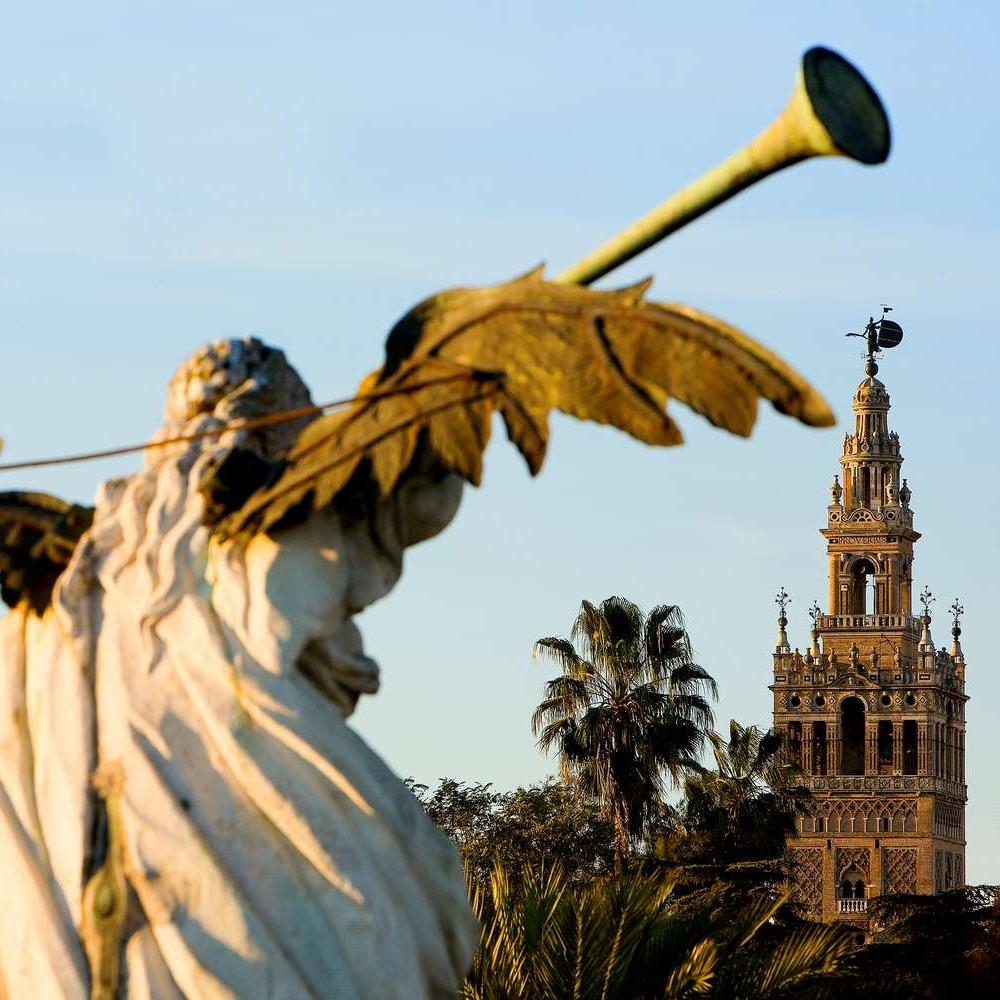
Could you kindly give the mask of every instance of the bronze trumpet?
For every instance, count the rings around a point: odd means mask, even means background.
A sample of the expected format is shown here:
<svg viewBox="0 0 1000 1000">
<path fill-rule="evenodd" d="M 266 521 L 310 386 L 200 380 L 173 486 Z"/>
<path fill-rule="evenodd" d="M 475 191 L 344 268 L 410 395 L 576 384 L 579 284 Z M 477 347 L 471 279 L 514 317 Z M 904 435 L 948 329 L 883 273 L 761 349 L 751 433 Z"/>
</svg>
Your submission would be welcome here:
<svg viewBox="0 0 1000 1000">
<path fill-rule="evenodd" d="M 890 148 L 890 129 L 887 114 L 876 91 L 853 65 L 832 50 L 815 46 L 804 54 L 792 97 L 780 115 L 752 141 L 553 279 L 559 283 L 588 285 L 673 232 L 764 177 L 800 161 L 817 156 L 845 156 L 870 166 L 886 161 Z"/>
</svg>

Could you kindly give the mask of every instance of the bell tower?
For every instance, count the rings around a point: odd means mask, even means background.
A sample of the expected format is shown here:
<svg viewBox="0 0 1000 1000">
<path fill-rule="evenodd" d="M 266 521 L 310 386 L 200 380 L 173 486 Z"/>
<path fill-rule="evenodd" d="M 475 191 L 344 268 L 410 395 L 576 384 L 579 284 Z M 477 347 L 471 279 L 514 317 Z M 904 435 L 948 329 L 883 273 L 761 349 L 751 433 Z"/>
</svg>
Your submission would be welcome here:
<svg viewBox="0 0 1000 1000">
<path fill-rule="evenodd" d="M 845 435 L 839 475 L 834 477 L 823 535 L 826 542 L 828 589 L 826 613 L 814 603 L 810 643 L 805 655 L 788 645 L 786 608 L 791 601 L 782 589 L 777 599 L 780 610 L 773 660 L 774 727 L 785 737 L 785 753 L 804 771 L 813 799 L 796 817 L 796 831 L 787 841 L 799 902 L 813 919 L 864 922 L 869 900 L 881 894 L 941 892 L 964 884 L 965 744 L 965 658 L 960 644 L 962 605 L 952 604 L 952 645 L 936 651 L 931 635 L 931 592 L 920 594 L 921 615 L 913 615 L 913 548 L 918 539 L 898 435 L 887 426 L 890 401 L 885 385 L 877 379 L 879 349 L 898 345 L 903 331 L 884 316 L 868 322 L 865 376 L 853 395 L 854 432 Z"/>
</svg>

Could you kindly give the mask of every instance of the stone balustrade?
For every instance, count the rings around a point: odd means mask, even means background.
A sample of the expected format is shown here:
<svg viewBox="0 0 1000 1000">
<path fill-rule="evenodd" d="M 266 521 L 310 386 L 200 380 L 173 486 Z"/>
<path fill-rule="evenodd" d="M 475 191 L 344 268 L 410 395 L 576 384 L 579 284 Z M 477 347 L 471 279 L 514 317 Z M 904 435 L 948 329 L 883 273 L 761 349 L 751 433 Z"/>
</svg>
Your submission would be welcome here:
<svg viewBox="0 0 1000 1000">
<path fill-rule="evenodd" d="M 839 899 L 837 902 L 839 913 L 866 913 L 868 900 L 865 898 L 853 899 Z"/>
<path fill-rule="evenodd" d="M 828 615 L 819 615 L 818 624 L 820 630 L 831 630 L 848 631 L 870 629 L 904 629 L 913 633 L 919 633 L 921 626 L 920 620 L 912 615 L 888 614 L 856 615 Z"/>
</svg>

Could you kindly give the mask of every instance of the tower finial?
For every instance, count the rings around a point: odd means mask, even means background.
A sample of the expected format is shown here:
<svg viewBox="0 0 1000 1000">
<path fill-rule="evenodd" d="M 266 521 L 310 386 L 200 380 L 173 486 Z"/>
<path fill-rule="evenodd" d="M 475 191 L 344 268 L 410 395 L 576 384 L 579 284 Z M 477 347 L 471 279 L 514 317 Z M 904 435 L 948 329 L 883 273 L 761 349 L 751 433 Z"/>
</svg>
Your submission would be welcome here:
<svg viewBox="0 0 1000 1000">
<path fill-rule="evenodd" d="M 786 609 L 791 600 L 783 586 L 776 596 L 775 603 L 779 606 L 778 629 L 776 641 L 776 652 L 790 652 L 790 648 L 787 636 L 786 627 L 788 623 L 786 615 Z"/>
<path fill-rule="evenodd" d="M 923 607 L 923 617 L 929 621 L 930 621 L 930 605 L 936 601 L 936 600 L 929 588 L 925 586 L 924 591 L 920 594 L 919 599 Z"/>
<path fill-rule="evenodd" d="M 959 602 L 957 597 L 953 604 L 949 609 L 953 622 L 952 633 L 953 639 L 952 644 L 951 655 L 955 658 L 964 658 L 960 641 L 961 629 L 960 622 L 961 618 L 964 614 L 964 608 Z"/>
<path fill-rule="evenodd" d="M 791 603 L 791 599 L 783 586 L 776 596 L 775 602 L 779 607 L 781 617 L 784 619 L 787 607 Z"/>
<path fill-rule="evenodd" d="M 960 628 L 960 620 L 964 613 L 964 607 L 959 602 L 957 597 L 949 610 L 953 620 L 953 628 Z"/>
<path fill-rule="evenodd" d="M 821 653 L 819 642 L 819 619 L 822 612 L 818 602 L 814 601 L 808 612 L 812 622 L 810 654 L 817 659 Z"/>
<path fill-rule="evenodd" d="M 924 610 L 921 618 L 922 626 L 922 631 L 919 642 L 919 649 L 923 652 L 929 652 L 933 653 L 934 649 L 933 641 L 931 637 L 930 628 L 931 617 L 930 612 L 930 606 L 936 599 L 926 585 L 919 597 Z"/>
</svg>

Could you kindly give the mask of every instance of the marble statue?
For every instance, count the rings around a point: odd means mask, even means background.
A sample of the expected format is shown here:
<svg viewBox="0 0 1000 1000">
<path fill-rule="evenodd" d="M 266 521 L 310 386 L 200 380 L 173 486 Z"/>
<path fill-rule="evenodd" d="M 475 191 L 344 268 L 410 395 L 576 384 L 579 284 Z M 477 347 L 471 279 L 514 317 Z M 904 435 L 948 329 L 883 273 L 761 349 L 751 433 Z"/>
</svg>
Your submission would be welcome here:
<svg viewBox="0 0 1000 1000">
<path fill-rule="evenodd" d="M 680 442 L 665 402 L 673 395 L 721 427 L 749 434 L 759 395 L 807 423 L 829 423 L 829 410 L 808 384 L 764 348 L 703 312 L 646 301 L 643 286 L 610 293 L 552 284 L 535 272 L 503 286 L 447 292 L 415 308 L 390 333 L 384 367 L 364 381 L 350 407 L 319 416 L 301 379 L 280 352 L 255 340 L 217 342 L 195 353 L 169 383 L 164 424 L 147 449 L 144 469 L 101 487 L 93 510 L 38 494 L 0 494 L 0 576 L 9 611 L 0 626 L 0 865 L 6 884 L 0 916 L 0 996 L 58 998 L 415 998 L 454 995 L 477 942 L 459 858 L 401 782 L 346 723 L 358 699 L 378 690 L 379 668 L 365 653 L 353 616 L 389 592 L 401 574 L 403 549 L 440 532 L 456 513 L 464 481 L 476 483 L 495 411 L 534 473 L 542 465 L 551 408 L 617 426 L 654 445 Z"/>
</svg>

